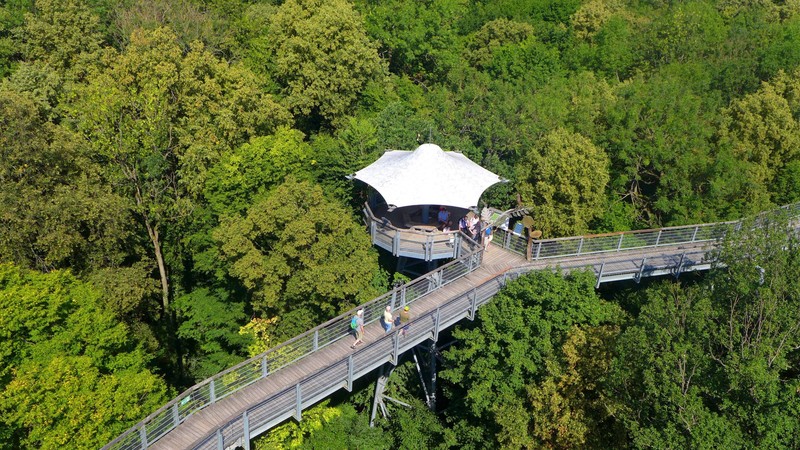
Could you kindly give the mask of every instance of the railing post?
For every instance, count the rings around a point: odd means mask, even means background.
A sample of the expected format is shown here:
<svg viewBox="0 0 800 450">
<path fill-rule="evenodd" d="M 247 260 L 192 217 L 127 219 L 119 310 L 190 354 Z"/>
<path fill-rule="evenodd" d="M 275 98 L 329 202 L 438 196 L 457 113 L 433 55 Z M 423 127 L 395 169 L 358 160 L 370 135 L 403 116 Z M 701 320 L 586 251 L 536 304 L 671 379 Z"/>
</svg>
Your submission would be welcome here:
<svg viewBox="0 0 800 450">
<path fill-rule="evenodd" d="M 177 427 L 179 425 L 180 421 L 179 411 L 178 407 L 178 403 L 177 401 L 173 404 L 172 408 L 173 422 L 173 427 Z"/>
<path fill-rule="evenodd" d="M 584 238 L 585 237 L 581 236 L 577 252 L 577 255 L 580 255 L 581 253 L 584 242 Z"/>
<path fill-rule="evenodd" d="M 244 450 L 250 450 L 250 433 L 249 418 L 246 410 L 245 410 L 242 417 L 243 421 L 243 446 Z"/>
<path fill-rule="evenodd" d="M 642 257 L 642 261 L 636 280 L 637 285 L 640 281 L 642 277 L 645 266 L 647 259 L 645 256 L 643 259 Z"/>
<path fill-rule="evenodd" d="M 347 385 L 346 390 L 347 388 L 348 392 L 352 392 L 353 384 L 353 375 L 354 371 L 353 362 L 353 356 L 351 353 L 348 357 L 347 364 L 348 368 L 347 381 Z"/>
<path fill-rule="evenodd" d="M 597 280 L 595 288 L 598 289 L 601 283 L 602 276 L 604 271 L 605 261 L 601 263 L 601 265 L 597 278 Z"/>
<path fill-rule="evenodd" d="M 268 375 L 267 364 L 267 358 L 266 354 L 262 357 L 261 362 L 261 373 L 262 371 L 261 377 L 264 378 Z"/>
<path fill-rule="evenodd" d="M 700 225 L 696 226 L 695 225 L 695 229 L 693 233 L 691 242 L 695 242 L 697 234 L 698 234 L 699 226 Z"/>
<path fill-rule="evenodd" d="M 475 319 L 475 315 L 477 308 L 477 289 L 473 288 L 471 297 L 469 313 L 469 317 L 470 321 Z"/>
<path fill-rule="evenodd" d="M 680 260 L 677 267 L 675 275 L 676 279 L 679 277 L 686 253 L 684 251 L 681 256 Z"/>
<path fill-rule="evenodd" d="M 212 379 L 209 384 L 209 388 L 210 402 L 212 404 L 216 402 L 215 381 L 216 380 Z"/>
<path fill-rule="evenodd" d="M 624 233 L 621 233 L 620 236 L 617 247 L 617 252 L 619 252 L 621 250 L 624 236 Z"/>
<path fill-rule="evenodd" d="M 140 441 L 142 450 L 146 450 L 148 446 L 148 443 L 146 431 L 146 424 L 139 429 L 139 431 Z"/>
<path fill-rule="evenodd" d="M 511 247 L 511 243 L 512 235 L 511 230 L 506 230 L 506 233 L 504 241 L 504 248 L 508 248 L 507 249 Z"/>
<path fill-rule="evenodd" d="M 394 334 L 393 341 L 393 354 L 392 363 L 395 367 L 396 366 L 398 365 L 399 355 L 399 339 L 400 333 L 396 331 Z"/>
<path fill-rule="evenodd" d="M 404 285 L 401 289 L 401 305 L 404 306 L 406 305 L 406 286 Z"/>
<path fill-rule="evenodd" d="M 659 229 L 659 230 L 656 241 L 654 245 L 654 246 L 658 246 L 660 242 L 660 238 L 663 230 Z"/>
<path fill-rule="evenodd" d="M 539 258 L 542 245 L 542 241 L 538 242 L 537 248 L 535 256 L 535 258 L 533 259 L 538 260 Z"/>
<path fill-rule="evenodd" d="M 438 337 L 440 325 L 440 308 L 437 308 L 435 315 L 435 322 L 433 338 L 433 342 L 437 342 L 438 341 Z"/>
<path fill-rule="evenodd" d="M 300 383 L 297 383 L 296 386 L 295 393 L 296 391 L 296 396 L 295 415 L 294 413 L 295 418 L 298 422 L 301 421 L 302 417 L 301 396 L 301 387 Z"/>
<path fill-rule="evenodd" d="M 314 332 L 313 339 L 313 351 L 317 351 L 319 347 L 319 330 L 315 330 Z"/>
<path fill-rule="evenodd" d="M 392 252 L 393 256 L 397 256 L 399 251 L 400 239 L 400 233 L 398 230 L 394 230 L 394 234 L 392 244 Z"/>
</svg>

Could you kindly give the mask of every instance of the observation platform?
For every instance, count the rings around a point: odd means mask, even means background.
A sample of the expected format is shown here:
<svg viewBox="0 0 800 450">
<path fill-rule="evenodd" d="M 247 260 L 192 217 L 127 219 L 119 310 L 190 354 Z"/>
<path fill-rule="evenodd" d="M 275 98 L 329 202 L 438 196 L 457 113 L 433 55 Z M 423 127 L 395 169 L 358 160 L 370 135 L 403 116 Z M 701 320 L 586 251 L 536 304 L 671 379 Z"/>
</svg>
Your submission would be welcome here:
<svg viewBox="0 0 800 450">
<path fill-rule="evenodd" d="M 450 251 L 454 260 L 363 305 L 366 328 L 365 344 L 353 350 L 349 322 L 355 310 L 347 312 L 255 357 L 241 363 L 193 386 L 108 444 L 103 449 L 231 449 L 238 446 L 250 450 L 250 440 L 292 416 L 300 421 L 303 411 L 340 389 L 352 390 L 354 381 L 386 363 L 397 364 L 403 353 L 426 341 L 438 341 L 439 332 L 465 319 L 473 320 L 479 307 L 492 299 L 508 281 L 537 270 L 569 271 L 579 269 L 593 270 L 598 284 L 622 280 L 638 281 L 646 277 L 669 275 L 676 277 L 685 272 L 707 270 L 715 263 L 716 249 L 729 230 L 739 227 L 741 222 L 716 223 L 534 241 L 531 250 L 531 260 L 526 260 L 527 240 L 499 228 L 490 247 L 485 249 L 461 233 L 456 234 L 454 246 Z M 394 330 L 385 334 L 378 322 L 386 305 L 396 310 L 409 304 L 412 316 L 407 335 L 402 336 Z M 395 232 L 391 242 L 404 241 L 396 249 L 412 247 L 405 234 L 417 232 L 385 226 L 381 233 Z M 796 217 L 800 208 L 798 204 L 786 208 Z M 369 221 L 370 231 L 375 237 L 376 221 Z M 441 254 L 429 247 L 428 256 Z M 416 241 L 418 246 L 429 241 Z"/>
</svg>

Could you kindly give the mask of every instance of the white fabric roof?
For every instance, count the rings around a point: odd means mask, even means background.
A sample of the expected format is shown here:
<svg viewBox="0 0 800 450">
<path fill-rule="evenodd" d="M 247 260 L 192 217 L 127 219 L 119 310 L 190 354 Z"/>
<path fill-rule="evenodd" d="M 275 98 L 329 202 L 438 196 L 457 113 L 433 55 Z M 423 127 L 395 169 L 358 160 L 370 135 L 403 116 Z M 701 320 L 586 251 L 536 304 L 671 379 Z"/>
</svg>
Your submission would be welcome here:
<svg viewBox="0 0 800 450">
<path fill-rule="evenodd" d="M 388 204 L 398 207 L 414 205 L 444 205 L 463 208 L 477 207 L 479 198 L 487 188 L 504 180 L 457 152 L 446 152 L 434 144 L 423 144 L 414 151 L 388 150 L 377 161 L 355 173 L 354 177 L 370 185 L 382 195 Z"/>
</svg>

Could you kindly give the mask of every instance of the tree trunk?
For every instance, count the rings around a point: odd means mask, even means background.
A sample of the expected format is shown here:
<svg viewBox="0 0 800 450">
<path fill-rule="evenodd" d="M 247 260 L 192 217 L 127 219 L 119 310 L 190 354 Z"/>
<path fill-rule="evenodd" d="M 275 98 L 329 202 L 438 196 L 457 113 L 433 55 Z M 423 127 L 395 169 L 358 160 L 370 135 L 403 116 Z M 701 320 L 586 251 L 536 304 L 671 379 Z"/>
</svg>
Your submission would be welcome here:
<svg viewBox="0 0 800 450">
<path fill-rule="evenodd" d="M 165 313 L 167 313 L 169 304 L 169 287 L 166 269 L 160 242 L 158 230 L 150 224 L 145 216 L 145 222 L 149 236 L 152 241 L 159 270 L 160 278 L 162 289 L 162 302 Z"/>
</svg>

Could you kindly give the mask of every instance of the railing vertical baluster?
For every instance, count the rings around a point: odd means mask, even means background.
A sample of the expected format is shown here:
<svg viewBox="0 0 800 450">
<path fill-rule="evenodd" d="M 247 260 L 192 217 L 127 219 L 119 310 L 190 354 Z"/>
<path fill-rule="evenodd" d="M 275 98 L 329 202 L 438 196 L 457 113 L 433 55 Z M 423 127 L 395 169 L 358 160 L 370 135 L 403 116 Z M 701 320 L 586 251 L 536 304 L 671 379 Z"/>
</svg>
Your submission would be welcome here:
<svg viewBox="0 0 800 450">
<path fill-rule="evenodd" d="M 399 341 L 400 333 L 396 331 L 394 334 L 393 343 L 393 350 L 392 363 L 395 367 L 396 366 L 398 365 L 399 355 Z"/>
<path fill-rule="evenodd" d="M 476 311 L 477 307 L 477 289 L 473 288 L 471 296 L 470 307 L 469 312 L 469 316 L 468 316 L 470 320 L 474 320 L 475 318 Z"/>
<path fill-rule="evenodd" d="M 296 395 L 295 414 L 294 413 L 295 418 L 298 422 L 302 419 L 301 388 L 301 384 L 297 382 L 295 391 Z"/>
<path fill-rule="evenodd" d="M 433 338 L 433 342 L 437 342 L 438 341 L 438 337 L 440 325 L 440 308 L 437 308 L 435 315 L 435 321 Z"/>
<path fill-rule="evenodd" d="M 353 364 L 353 354 L 348 355 L 347 364 L 348 371 L 347 378 L 347 384 L 346 388 L 348 392 L 352 392 L 353 386 L 354 369 Z"/>
<path fill-rule="evenodd" d="M 537 260 L 539 259 L 540 253 L 542 247 L 542 243 L 541 241 L 539 242 L 538 243 L 536 252 L 535 257 L 534 259 Z"/>
<path fill-rule="evenodd" d="M 582 236 L 581 235 L 577 252 L 577 255 L 580 255 L 581 253 L 584 242 L 584 237 Z"/>
<path fill-rule="evenodd" d="M 396 229 L 394 232 L 392 243 L 392 252 L 393 256 L 397 256 L 399 251 L 400 239 L 400 234 Z"/>
<path fill-rule="evenodd" d="M 142 450 L 146 450 L 148 447 L 148 441 L 146 431 L 146 426 L 144 423 L 141 428 L 139 430 L 139 434 L 141 446 Z"/>
<path fill-rule="evenodd" d="M 645 266 L 647 259 L 645 256 L 643 259 L 642 257 L 642 261 L 636 280 L 637 285 L 640 281 L 642 277 Z"/>
<path fill-rule="evenodd" d="M 178 402 L 175 402 L 172 407 L 173 425 L 175 427 L 179 426 L 180 420 L 178 405 Z"/>
<path fill-rule="evenodd" d="M 319 347 L 319 330 L 315 330 L 314 332 L 313 339 L 313 351 L 317 351 Z"/>
<path fill-rule="evenodd" d="M 244 450 L 250 450 L 250 432 L 249 417 L 246 409 L 242 415 L 243 423 L 243 446 Z"/>
<path fill-rule="evenodd" d="M 407 301 L 406 296 L 406 287 L 405 285 L 401 287 L 401 303 L 404 307 L 405 306 Z"/>
<path fill-rule="evenodd" d="M 691 242 L 695 242 L 697 234 L 698 234 L 699 226 L 700 225 L 696 226 L 692 236 Z"/>
<path fill-rule="evenodd" d="M 605 261 L 601 263 L 600 269 L 597 278 L 596 286 L 595 287 L 596 289 L 600 287 L 601 282 L 603 273 L 604 271 Z"/>
<path fill-rule="evenodd" d="M 658 246 L 660 242 L 660 239 L 662 234 L 662 230 L 660 229 L 659 229 L 656 241 L 654 245 L 654 246 Z"/>
<path fill-rule="evenodd" d="M 264 378 L 268 375 L 267 359 L 267 355 L 266 354 L 262 357 L 261 362 L 261 377 Z"/>
<path fill-rule="evenodd" d="M 620 236 L 617 247 L 617 252 L 619 252 L 621 250 L 624 236 L 624 233 L 621 233 Z"/>
<path fill-rule="evenodd" d="M 214 403 L 216 402 L 215 381 L 216 380 L 212 379 L 209 384 L 209 389 L 210 403 Z"/>
</svg>

